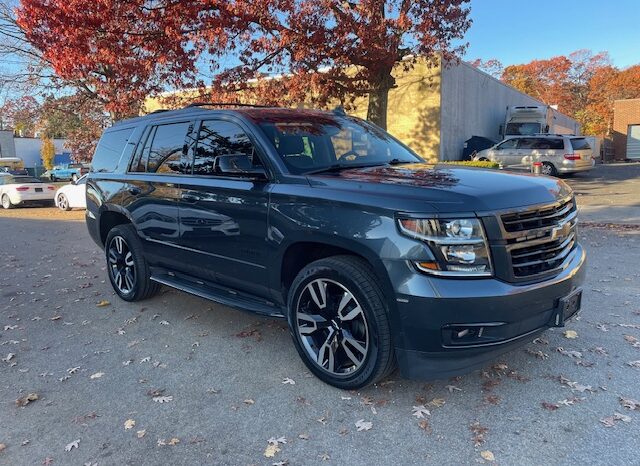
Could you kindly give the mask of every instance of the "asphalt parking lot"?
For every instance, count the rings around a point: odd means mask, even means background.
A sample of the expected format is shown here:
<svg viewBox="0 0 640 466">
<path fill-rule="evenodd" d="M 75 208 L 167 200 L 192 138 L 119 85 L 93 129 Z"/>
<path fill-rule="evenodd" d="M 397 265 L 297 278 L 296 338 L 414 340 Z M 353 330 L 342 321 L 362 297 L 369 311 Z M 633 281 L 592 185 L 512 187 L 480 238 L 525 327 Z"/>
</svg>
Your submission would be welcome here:
<svg viewBox="0 0 640 466">
<path fill-rule="evenodd" d="M 167 288 L 152 300 L 131 304 L 118 300 L 107 282 L 102 254 L 86 235 L 82 212 L 57 213 L 54 209 L 31 209 L 0 212 L 0 464 L 222 464 L 226 465 L 317 464 L 573 464 L 578 463 L 637 464 L 640 419 L 640 226 L 601 226 L 599 221 L 581 228 L 582 241 L 590 255 L 582 315 L 565 328 L 549 331 L 541 338 L 466 376 L 427 383 L 403 380 L 396 373 L 378 385 L 358 392 L 344 392 L 328 386 L 308 374 L 293 347 L 285 323 L 240 312 Z"/>
</svg>

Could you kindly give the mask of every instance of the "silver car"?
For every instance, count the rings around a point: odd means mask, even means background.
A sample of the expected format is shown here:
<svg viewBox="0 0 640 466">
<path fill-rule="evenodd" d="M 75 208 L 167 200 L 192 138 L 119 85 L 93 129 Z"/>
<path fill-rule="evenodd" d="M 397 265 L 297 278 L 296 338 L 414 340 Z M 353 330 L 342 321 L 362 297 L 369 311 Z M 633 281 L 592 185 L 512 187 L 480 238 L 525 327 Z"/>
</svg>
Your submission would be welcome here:
<svg viewBox="0 0 640 466">
<path fill-rule="evenodd" d="M 555 176 L 590 170 L 594 165 L 593 150 L 585 137 L 569 135 L 558 135 L 546 134 L 544 135 L 520 136 L 512 136 L 490 148 L 481 151 L 476 154 L 473 160 L 488 160 L 497 162 L 506 168 L 519 169 L 530 169 L 534 162 L 542 162 L 541 172 L 546 175 Z"/>
</svg>

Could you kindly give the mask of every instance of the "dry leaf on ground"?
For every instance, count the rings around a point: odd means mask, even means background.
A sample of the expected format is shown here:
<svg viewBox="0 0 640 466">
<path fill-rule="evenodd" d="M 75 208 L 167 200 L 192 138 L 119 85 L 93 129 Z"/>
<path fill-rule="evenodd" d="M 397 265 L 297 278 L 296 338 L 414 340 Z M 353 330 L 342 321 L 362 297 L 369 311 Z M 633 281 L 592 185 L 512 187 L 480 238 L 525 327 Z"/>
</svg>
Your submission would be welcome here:
<svg viewBox="0 0 640 466">
<path fill-rule="evenodd" d="M 136 425 L 136 421 L 132 419 L 129 419 L 125 421 L 124 426 L 125 430 L 127 430 L 131 429 Z"/>
<path fill-rule="evenodd" d="M 355 425 L 357 429 L 357 431 L 367 431 L 371 429 L 373 425 L 373 423 L 368 421 L 364 421 L 363 419 L 356 421 Z"/>
<path fill-rule="evenodd" d="M 495 461 L 495 457 L 493 453 L 491 451 L 487 450 L 484 450 L 479 453 L 484 460 L 492 462 Z"/>
<path fill-rule="evenodd" d="M 152 398 L 153 401 L 159 403 L 165 403 L 173 401 L 173 396 L 157 396 Z"/>
<path fill-rule="evenodd" d="M 103 377 L 105 374 L 102 372 L 98 372 L 93 374 L 90 376 L 90 379 L 97 379 Z"/>
<path fill-rule="evenodd" d="M 143 438 L 146 434 L 146 430 L 144 429 L 143 429 L 136 432 L 137 438 Z"/>
<path fill-rule="evenodd" d="M 570 339 L 576 339 L 578 336 L 577 332 L 573 330 L 566 330 L 564 333 L 565 338 Z"/>
<path fill-rule="evenodd" d="M 429 410 L 423 405 L 419 405 L 417 406 L 413 406 L 412 411 L 412 416 L 414 416 L 418 418 L 423 418 L 426 416 L 430 416 L 431 414 Z"/>
<path fill-rule="evenodd" d="M 95 305 L 98 307 L 105 307 L 110 305 L 111 303 L 109 301 L 105 300 L 101 300 Z"/>
<path fill-rule="evenodd" d="M 21 407 L 25 406 L 31 402 L 39 399 L 39 395 L 36 393 L 29 393 L 29 394 L 16 400 L 16 404 Z"/>
<path fill-rule="evenodd" d="M 79 445 L 80 439 L 76 439 L 65 446 L 65 451 L 70 452 L 73 448 L 78 449 L 79 447 Z"/>
</svg>

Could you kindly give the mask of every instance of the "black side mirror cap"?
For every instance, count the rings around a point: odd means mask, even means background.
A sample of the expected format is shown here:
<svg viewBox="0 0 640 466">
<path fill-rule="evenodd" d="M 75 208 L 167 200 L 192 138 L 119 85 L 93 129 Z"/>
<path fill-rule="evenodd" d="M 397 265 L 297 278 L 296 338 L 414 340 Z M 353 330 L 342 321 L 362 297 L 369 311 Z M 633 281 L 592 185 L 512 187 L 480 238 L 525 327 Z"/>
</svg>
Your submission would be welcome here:
<svg viewBox="0 0 640 466">
<path fill-rule="evenodd" d="M 233 175 L 260 178 L 265 178 L 267 177 L 265 168 L 260 165 L 254 165 L 250 157 L 243 155 L 222 155 L 215 158 L 214 167 L 215 171 L 219 173 Z"/>
</svg>

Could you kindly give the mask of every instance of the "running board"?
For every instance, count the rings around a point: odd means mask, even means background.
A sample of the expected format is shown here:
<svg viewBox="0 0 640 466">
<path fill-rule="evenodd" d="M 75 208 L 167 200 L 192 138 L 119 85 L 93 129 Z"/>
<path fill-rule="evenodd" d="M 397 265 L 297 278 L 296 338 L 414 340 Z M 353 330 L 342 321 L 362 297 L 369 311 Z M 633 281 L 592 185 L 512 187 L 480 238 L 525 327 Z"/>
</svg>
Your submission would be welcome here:
<svg viewBox="0 0 640 466">
<path fill-rule="evenodd" d="M 169 272 L 153 270 L 150 279 L 155 282 L 177 289 L 181 291 L 231 307 L 241 310 L 247 311 L 262 315 L 273 317 L 284 318 L 285 310 L 281 307 L 272 302 L 258 298 L 255 298 L 244 293 L 227 288 L 212 284 L 206 284 L 202 281 L 188 278 Z"/>
</svg>

